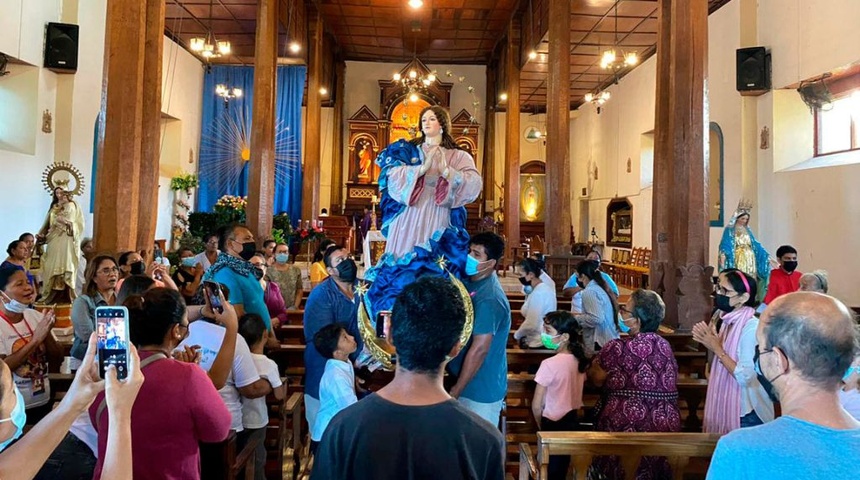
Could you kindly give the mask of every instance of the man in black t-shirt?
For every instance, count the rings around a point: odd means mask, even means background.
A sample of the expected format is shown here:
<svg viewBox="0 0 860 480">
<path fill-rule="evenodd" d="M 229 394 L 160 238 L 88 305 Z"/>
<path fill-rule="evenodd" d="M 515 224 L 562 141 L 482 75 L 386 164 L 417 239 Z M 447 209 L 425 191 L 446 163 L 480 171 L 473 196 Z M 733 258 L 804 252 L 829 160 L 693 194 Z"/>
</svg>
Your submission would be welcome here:
<svg viewBox="0 0 860 480">
<path fill-rule="evenodd" d="M 459 292 L 446 278 L 424 277 L 404 289 L 394 304 L 391 325 L 391 339 L 397 350 L 397 365 L 394 380 L 376 393 L 341 411 L 331 422 L 324 433 L 314 461 L 311 480 L 338 479 L 368 480 L 389 479 L 420 480 L 455 479 L 500 480 L 504 478 L 503 436 L 485 420 L 463 407 L 446 393 L 442 381 L 445 364 L 459 353 L 461 346 L 459 340 L 465 321 L 465 310 Z"/>
</svg>

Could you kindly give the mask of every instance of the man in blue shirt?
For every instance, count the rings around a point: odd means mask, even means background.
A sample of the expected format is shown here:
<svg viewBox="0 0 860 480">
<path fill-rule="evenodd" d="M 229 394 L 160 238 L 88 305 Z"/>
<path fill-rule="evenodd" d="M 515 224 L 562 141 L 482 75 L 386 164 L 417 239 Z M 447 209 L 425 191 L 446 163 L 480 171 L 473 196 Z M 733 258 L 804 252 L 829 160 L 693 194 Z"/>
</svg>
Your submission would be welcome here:
<svg viewBox="0 0 860 480">
<path fill-rule="evenodd" d="M 758 344 L 754 361 L 759 381 L 772 398 L 781 402 L 782 417 L 763 425 L 736 430 L 721 438 L 714 453 L 707 478 L 711 480 L 766 479 L 844 479 L 857 477 L 857 463 L 860 458 L 860 423 L 841 407 L 838 396 L 842 378 L 858 350 L 857 332 L 849 309 L 836 298 L 814 292 L 798 292 L 780 296 L 765 310 L 756 332 Z"/>
<path fill-rule="evenodd" d="M 510 305 L 495 272 L 496 266 L 504 253 L 505 245 L 502 238 L 492 232 L 483 232 L 470 238 L 470 253 L 467 259 L 466 272 L 470 277 L 465 284 L 472 296 L 475 317 L 472 337 L 467 345 L 450 364 L 450 371 L 459 377 L 449 394 L 458 400 L 467 408 L 488 421 L 494 426 L 498 426 L 500 413 L 507 389 L 507 362 L 506 349 L 511 323 Z"/>
<path fill-rule="evenodd" d="M 350 335 L 354 337 L 357 343 L 356 353 L 351 356 L 353 360 L 362 349 L 363 343 L 358 328 L 357 317 L 358 307 L 353 290 L 357 275 L 357 265 L 343 246 L 338 245 L 328 249 L 323 259 L 329 277 L 312 290 L 306 303 L 303 328 L 306 339 L 313 339 L 318 331 L 327 325 L 335 323 L 343 324 Z M 316 417 L 320 407 L 319 396 L 319 387 L 327 359 L 318 352 L 312 342 L 307 342 L 304 354 L 305 376 L 304 400 L 306 408 L 306 418 L 309 425 L 315 425 Z"/>
<path fill-rule="evenodd" d="M 246 313 L 253 313 L 258 315 L 263 319 L 270 334 L 270 338 L 275 339 L 272 329 L 271 318 L 264 301 L 264 293 L 260 285 L 258 275 L 263 274 L 249 262 L 256 252 L 256 246 L 253 235 L 250 230 L 243 225 L 237 224 L 220 228 L 218 233 L 219 237 L 219 248 L 220 252 L 215 263 L 204 275 L 204 280 L 213 281 L 226 286 L 229 290 L 230 303 L 234 306 L 239 319 Z"/>
</svg>

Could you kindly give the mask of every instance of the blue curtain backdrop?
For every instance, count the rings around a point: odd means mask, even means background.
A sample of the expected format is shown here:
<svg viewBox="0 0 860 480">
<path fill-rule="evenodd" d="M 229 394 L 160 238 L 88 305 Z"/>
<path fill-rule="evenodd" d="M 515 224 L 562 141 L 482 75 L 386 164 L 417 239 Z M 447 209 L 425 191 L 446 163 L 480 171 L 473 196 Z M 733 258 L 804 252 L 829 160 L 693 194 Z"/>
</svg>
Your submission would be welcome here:
<svg viewBox="0 0 860 480">
<path fill-rule="evenodd" d="M 242 146 L 250 144 L 253 97 L 253 67 L 215 66 L 204 77 L 201 140 L 199 152 L 199 171 L 200 185 L 198 189 L 197 211 L 212 211 L 216 201 L 225 194 L 247 196 L 247 182 L 249 162 L 241 162 Z M 287 212 L 292 220 L 301 217 L 302 172 L 301 167 L 301 124 L 302 100 L 306 74 L 306 66 L 280 66 L 277 72 L 275 125 L 276 131 L 276 161 L 274 209 L 273 214 Z M 232 99 L 226 107 L 222 98 L 215 94 L 215 89 L 218 84 L 242 89 L 243 97 Z"/>
</svg>

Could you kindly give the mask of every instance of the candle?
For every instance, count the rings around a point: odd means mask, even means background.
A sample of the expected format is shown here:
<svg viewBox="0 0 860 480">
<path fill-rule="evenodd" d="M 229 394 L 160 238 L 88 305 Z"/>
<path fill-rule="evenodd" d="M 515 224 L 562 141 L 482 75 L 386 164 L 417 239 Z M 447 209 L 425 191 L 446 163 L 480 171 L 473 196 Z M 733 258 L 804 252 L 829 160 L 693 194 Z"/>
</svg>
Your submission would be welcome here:
<svg viewBox="0 0 860 480">
<path fill-rule="evenodd" d="M 377 195 L 372 195 L 372 203 L 376 204 L 377 202 L 378 204 L 378 199 Z"/>
</svg>

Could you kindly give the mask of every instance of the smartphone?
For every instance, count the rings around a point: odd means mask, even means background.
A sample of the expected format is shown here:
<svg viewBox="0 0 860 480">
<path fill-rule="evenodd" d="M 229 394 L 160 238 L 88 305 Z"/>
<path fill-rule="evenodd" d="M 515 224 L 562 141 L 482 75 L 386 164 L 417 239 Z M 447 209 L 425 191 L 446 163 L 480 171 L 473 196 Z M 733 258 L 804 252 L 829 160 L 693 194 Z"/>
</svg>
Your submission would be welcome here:
<svg viewBox="0 0 860 480">
<path fill-rule="evenodd" d="M 105 379 L 105 370 L 108 365 L 115 365 L 118 379 L 125 379 L 127 375 L 129 350 L 129 313 L 126 307 L 120 306 L 101 306 L 96 308 L 96 327 L 100 377 Z"/>
<path fill-rule="evenodd" d="M 221 300 L 221 287 L 219 283 L 211 281 L 205 281 L 203 282 L 212 310 L 219 313 L 223 313 L 223 306 Z"/>
<path fill-rule="evenodd" d="M 163 252 L 160 247 L 156 246 L 154 250 L 154 258 L 157 263 L 162 263 L 163 253 Z"/>
</svg>

